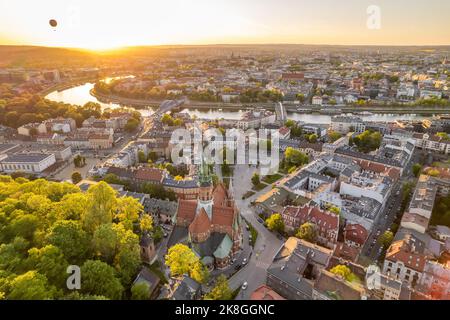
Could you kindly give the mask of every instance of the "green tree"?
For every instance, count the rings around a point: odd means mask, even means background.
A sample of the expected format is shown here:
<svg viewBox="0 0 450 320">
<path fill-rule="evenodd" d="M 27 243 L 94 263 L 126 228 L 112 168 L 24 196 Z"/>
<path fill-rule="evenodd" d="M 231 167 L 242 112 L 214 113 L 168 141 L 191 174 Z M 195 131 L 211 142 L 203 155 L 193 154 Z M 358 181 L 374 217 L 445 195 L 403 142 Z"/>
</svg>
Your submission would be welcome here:
<svg viewBox="0 0 450 320">
<path fill-rule="evenodd" d="M 128 132 L 132 132 L 136 131 L 139 126 L 140 122 L 140 121 L 134 118 L 130 118 L 127 122 L 124 129 Z"/>
<path fill-rule="evenodd" d="M 117 209 L 116 218 L 121 222 L 129 229 L 132 230 L 134 223 L 138 221 L 139 215 L 142 213 L 144 209 L 141 203 L 136 199 L 132 197 L 123 197 L 118 199 L 117 200 Z"/>
<path fill-rule="evenodd" d="M 266 221 L 267 226 L 269 230 L 274 231 L 280 232 L 284 232 L 284 224 L 281 214 L 277 213 L 276 214 L 272 214 Z"/>
<path fill-rule="evenodd" d="M 124 289 L 116 275 L 115 269 L 102 261 L 87 260 L 82 266 L 81 269 L 82 280 L 81 293 L 104 296 L 108 298 L 116 300 L 121 298 Z"/>
<path fill-rule="evenodd" d="M 151 162 L 156 162 L 158 160 L 158 156 L 156 152 L 152 151 L 150 152 L 149 152 L 148 156 L 148 160 L 153 161 Z"/>
<path fill-rule="evenodd" d="M 146 161 L 147 159 L 145 154 L 144 151 L 140 150 L 138 152 L 138 161 L 141 163 L 146 163 Z"/>
<path fill-rule="evenodd" d="M 10 221 L 10 231 L 14 237 L 18 236 L 28 240 L 32 240 L 35 232 L 39 225 L 39 219 L 36 215 L 30 214 L 18 214 L 18 211 L 15 212 L 16 217 Z"/>
<path fill-rule="evenodd" d="M 343 136 L 338 132 L 334 131 L 330 131 L 329 133 L 328 131 L 328 137 L 330 141 L 331 142 L 333 143 L 334 142 L 341 138 Z"/>
<path fill-rule="evenodd" d="M 84 231 L 78 221 L 68 221 L 62 220 L 56 222 L 51 229 L 48 237 L 49 243 L 59 248 L 63 253 L 65 258 L 71 263 L 75 263 L 84 260 L 88 252 L 88 246 L 89 242 L 87 234 Z"/>
<path fill-rule="evenodd" d="M 74 184 L 76 184 L 80 182 L 81 180 L 82 182 L 82 177 L 80 173 L 78 172 L 73 172 L 71 176 L 71 179 Z"/>
<path fill-rule="evenodd" d="M 318 139 L 318 136 L 316 134 L 313 134 L 309 135 L 308 139 L 310 143 L 316 143 Z"/>
<path fill-rule="evenodd" d="M 390 231 L 386 231 L 379 237 L 378 241 L 383 247 L 383 248 L 387 249 L 391 244 L 394 238 L 394 234 Z"/>
<path fill-rule="evenodd" d="M 380 132 L 375 132 L 368 130 L 366 130 L 366 131 L 357 136 L 353 138 L 353 143 L 357 146 L 359 151 L 362 152 L 367 153 L 376 150 L 380 147 L 382 139 L 382 136 Z"/>
<path fill-rule="evenodd" d="M 199 259 L 195 254 L 190 248 L 183 244 L 176 244 L 170 248 L 169 247 L 168 253 L 165 257 L 165 261 L 166 265 L 170 268 L 171 275 L 176 276 L 185 274 L 189 274 L 193 267 L 198 263 Z"/>
<path fill-rule="evenodd" d="M 56 292 L 55 288 L 49 285 L 45 276 L 41 274 L 36 271 L 29 271 L 24 274 L 17 276 L 11 283 L 11 291 L 9 295 L 8 294 L 8 299 L 13 300 L 42 300 L 53 299 Z"/>
<path fill-rule="evenodd" d="M 68 264 L 62 252 L 59 248 L 52 245 L 48 245 L 41 248 L 33 248 L 28 251 L 29 256 L 26 263 L 29 269 L 36 270 L 43 275 L 48 279 L 49 283 L 57 287 L 62 287 L 65 283 L 67 276 L 66 272 Z"/>
<path fill-rule="evenodd" d="M 207 268 L 199 261 L 197 261 L 193 266 L 190 272 L 190 276 L 196 281 L 203 284 L 207 282 L 209 278 L 209 272 Z"/>
<path fill-rule="evenodd" d="M 233 293 L 229 286 L 227 279 L 225 275 L 221 274 L 217 279 L 216 283 L 214 287 L 209 293 L 205 295 L 205 300 L 231 300 Z"/>
<path fill-rule="evenodd" d="M 415 164 L 414 164 L 412 168 L 412 173 L 413 171 L 414 176 L 418 177 L 420 174 L 422 170 L 422 165 L 418 163 L 417 163 Z"/>
<path fill-rule="evenodd" d="M 86 164 L 86 159 L 80 155 L 77 155 L 74 159 L 74 163 L 75 167 L 79 168 L 85 166 Z"/>
<path fill-rule="evenodd" d="M 260 178 L 259 174 L 258 174 L 255 172 L 252 177 L 251 179 L 252 183 L 254 186 L 258 186 L 260 183 Z"/>
<path fill-rule="evenodd" d="M 328 209 L 330 212 L 337 214 L 335 215 L 340 215 L 341 211 L 340 208 L 333 206 Z"/>
<path fill-rule="evenodd" d="M 83 218 L 83 226 L 88 232 L 93 233 L 101 224 L 110 223 L 112 222 L 113 214 L 117 207 L 117 200 L 115 192 L 109 185 L 104 182 L 101 182 L 89 188 L 88 193 L 90 201 L 84 217 Z"/>
<path fill-rule="evenodd" d="M 285 162 L 287 167 L 289 168 L 294 167 L 298 167 L 306 164 L 310 161 L 309 160 L 308 156 L 300 151 L 300 150 L 292 148 L 293 147 L 287 147 L 285 151 Z"/>
<path fill-rule="evenodd" d="M 118 249 L 119 241 L 118 236 L 115 229 L 113 228 L 113 224 L 109 223 L 110 224 L 104 224 L 98 227 L 95 231 L 92 240 L 92 244 L 95 255 L 99 257 L 104 261 L 108 263 L 112 263 Z"/>
<path fill-rule="evenodd" d="M 134 300 L 149 300 L 150 296 L 150 289 L 149 285 L 145 282 L 139 282 L 134 284 L 131 288 L 131 299 Z"/>
<path fill-rule="evenodd" d="M 153 219 L 151 215 L 149 214 L 143 214 L 140 219 L 139 222 L 140 229 L 142 233 L 152 232 L 153 230 Z"/>
<path fill-rule="evenodd" d="M 331 269 L 330 272 L 339 276 L 349 282 L 353 282 L 358 281 L 358 278 L 347 266 L 343 265 L 337 265 Z"/>
<path fill-rule="evenodd" d="M 314 243 L 316 240 L 317 235 L 316 232 L 316 227 L 313 223 L 307 222 L 300 226 L 300 227 L 296 235 L 298 238 Z"/>
<path fill-rule="evenodd" d="M 88 199 L 86 195 L 81 193 L 72 193 L 64 196 L 59 203 L 57 203 L 55 210 L 59 211 L 58 212 L 58 219 L 63 220 L 80 220 L 82 216 L 85 212 L 88 204 Z"/>
</svg>

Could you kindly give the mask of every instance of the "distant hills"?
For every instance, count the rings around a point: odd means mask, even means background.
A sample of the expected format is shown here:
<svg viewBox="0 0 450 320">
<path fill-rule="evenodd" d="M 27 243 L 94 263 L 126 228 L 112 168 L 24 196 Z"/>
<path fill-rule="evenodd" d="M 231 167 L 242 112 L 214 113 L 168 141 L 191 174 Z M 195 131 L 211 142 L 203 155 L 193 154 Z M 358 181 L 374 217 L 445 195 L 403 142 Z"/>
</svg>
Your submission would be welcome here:
<svg viewBox="0 0 450 320">
<path fill-rule="evenodd" d="M 0 45 L 0 67 L 45 67 L 71 65 L 87 66 L 99 61 L 108 59 L 158 56 L 170 53 L 183 54 L 190 54 L 193 50 L 204 53 L 230 54 L 235 51 L 248 53 L 252 51 L 269 53 L 288 52 L 306 52 L 322 50 L 330 52 L 356 51 L 391 52 L 428 52 L 439 51 L 450 52 L 450 46 L 348 46 L 324 45 L 280 44 L 217 44 L 215 45 L 172 45 L 150 46 L 141 46 L 127 47 L 120 49 L 101 51 L 93 51 L 82 49 L 33 46 Z"/>
</svg>

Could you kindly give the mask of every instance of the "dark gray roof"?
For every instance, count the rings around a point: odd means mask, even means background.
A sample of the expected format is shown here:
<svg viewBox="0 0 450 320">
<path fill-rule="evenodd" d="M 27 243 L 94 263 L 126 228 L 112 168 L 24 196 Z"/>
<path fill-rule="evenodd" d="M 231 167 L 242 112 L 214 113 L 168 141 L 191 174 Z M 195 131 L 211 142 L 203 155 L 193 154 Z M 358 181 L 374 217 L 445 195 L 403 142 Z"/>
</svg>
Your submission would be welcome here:
<svg viewBox="0 0 450 320">
<path fill-rule="evenodd" d="M 37 154 L 31 153 L 29 154 L 10 154 L 4 159 L 0 161 L 2 162 L 6 162 L 23 163 L 36 162 L 40 162 L 54 155 L 44 154 Z"/>
<path fill-rule="evenodd" d="M 145 200 L 145 199 L 149 197 L 147 194 L 140 193 L 127 191 L 120 191 L 119 194 L 120 196 L 125 197 L 131 197 L 136 199 L 142 204 Z"/>
<path fill-rule="evenodd" d="M 174 178 L 168 177 L 170 178 L 164 178 L 163 183 L 164 186 L 167 187 L 186 188 L 195 188 L 198 186 L 198 182 L 196 179 L 190 180 L 183 180 L 179 181 L 172 179 Z"/>
<path fill-rule="evenodd" d="M 0 144 L 0 154 L 5 152 L 11 149 L 20 146 L 16 144 Z"/>
<path fill-rule="evenodd" d="M 150 289 L 150 293 L 152 293 L 155 289 L 159 283 L 160 281 L 159 277 L 156 275 L 151 271 L 144 267 L 141 270 L 134 281 L 133 285 L 134 284 L 143 282 L 148 284 Z"/>
<path fill-rule="evenodd" d="M 173 299 L 176 300 L 192 300 L 200 293 L 201 289 L 201 285 L 197 282 L 188 276 L 185 275 L 183 279 L 178 286 L 173 294 Z"/>
<path fill-rule="evenodd" d="M 214 231 L 208 239 L 209 240 L 199 243 L 193 244 L 192 247 L 201 257 L 209 256 L 213 256 L 213 254 L 222 242 L 226 234 L 223 234 L 215 232 Z"/>
</svg>

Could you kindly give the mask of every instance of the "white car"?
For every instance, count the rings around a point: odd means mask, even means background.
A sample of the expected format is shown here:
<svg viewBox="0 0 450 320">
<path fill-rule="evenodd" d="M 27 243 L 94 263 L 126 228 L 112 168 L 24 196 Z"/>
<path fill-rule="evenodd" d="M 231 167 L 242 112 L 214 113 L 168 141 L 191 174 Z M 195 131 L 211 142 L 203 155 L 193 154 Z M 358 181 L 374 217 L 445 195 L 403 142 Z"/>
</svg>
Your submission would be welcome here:
<svg viewBox="0 0 450 320">
<path fill-rule="evenodd" d="M 247 263 L 247 258 L 244 258 L 242 262 L 242 265 L 246 265 Z"/>
<path fill-rule="evenodd" d="M 248 283 L 246 282 L 244 282 L 241 288 L 243 289 L 241 290 L 246 290 L 248 286 Z"/>
</svg>

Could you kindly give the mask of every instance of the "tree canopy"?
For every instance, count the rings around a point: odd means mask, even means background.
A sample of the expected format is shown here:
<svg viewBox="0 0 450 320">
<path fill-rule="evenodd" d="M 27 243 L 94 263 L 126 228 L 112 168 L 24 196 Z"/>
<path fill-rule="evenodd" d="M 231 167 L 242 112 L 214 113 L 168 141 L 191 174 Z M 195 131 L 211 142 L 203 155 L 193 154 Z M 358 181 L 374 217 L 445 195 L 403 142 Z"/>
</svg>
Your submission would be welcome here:
<svg viewBox="0 0 450 320">
<path fill-rule="evenodd" d="M 266 221 L 267 226 L 269 229 L 270 230 L 280 232 L 284 232 L 284 223 L 282 218 L 280 214 L 278 213 L 276 214 L 272 214 Z"/>
<path fill-rule="evenodd" d="M 316 241 L 317 234 L 316 233 L 316 226 L 312 223 L 307 222 L 300 226 L 299 230 L 297 232 L 296 237 L 313 243 Z"/>
<path fill-rule="evenodd" d="M 140 232 L 139 216 L 143 208 L 137 200 L 125 197 L 119 198 L 113 189 L 103 182 L 93 186 L 85 193 L 71 183 L 60 183 L 39 179 L 31 181 L 23 178 L 14 179 L 9 176 L 0 176 L 0 293 L 4 299 L 115 299 L 126 298 L 125 291 L 131 288 L 131 283 L 138 271 L 141 263 L 140 258 L 139 236 L 135 232 Z M 81 265 L 81 292 L 69 291 L 66 286 L 68 265 Z M 146 230 L 152 227 L 152 221 L 146 221 Z"/>
</svg>

